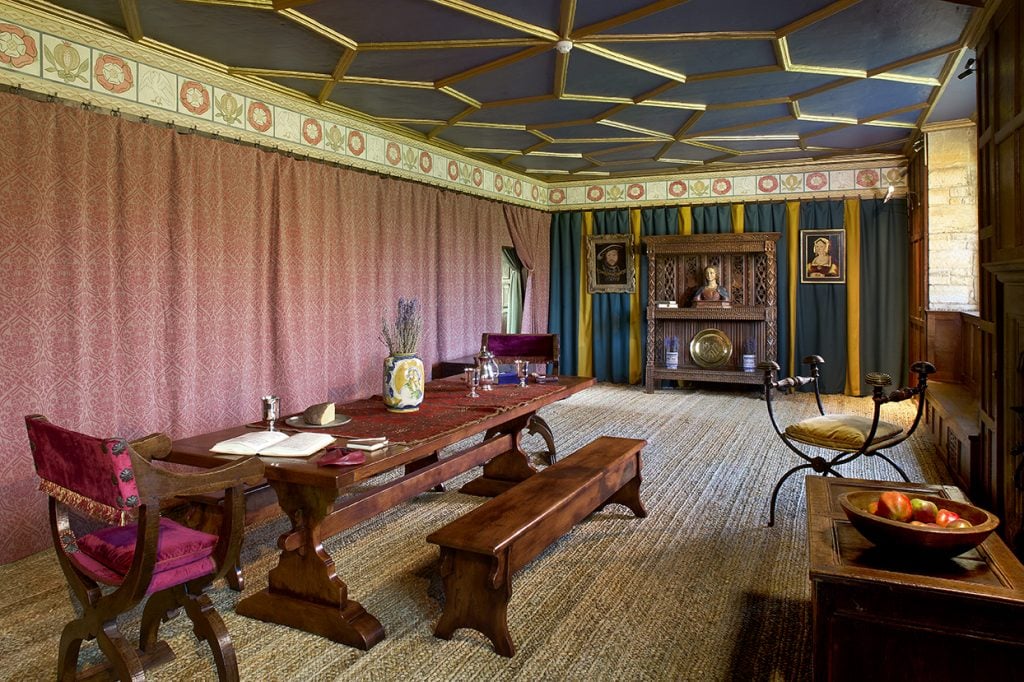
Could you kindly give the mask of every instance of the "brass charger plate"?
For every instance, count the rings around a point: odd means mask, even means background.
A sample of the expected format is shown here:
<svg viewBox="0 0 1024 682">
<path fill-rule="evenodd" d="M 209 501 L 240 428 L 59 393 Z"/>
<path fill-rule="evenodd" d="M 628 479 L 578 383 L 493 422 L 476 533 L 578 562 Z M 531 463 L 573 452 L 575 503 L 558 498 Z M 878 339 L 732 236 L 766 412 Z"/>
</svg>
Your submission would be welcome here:
<svg viewBox="0 0 1024 682">
<path fill-rule="evenodd" d="M 701 367 L 710 369 L 722 366 L 730 360 L 733 350 L 732 343 L 725 333 L 717 329 L 706 329 L 697 333 L 692 339 L 689 346 L 690 354 L 696 364 Z"/>
</svg>

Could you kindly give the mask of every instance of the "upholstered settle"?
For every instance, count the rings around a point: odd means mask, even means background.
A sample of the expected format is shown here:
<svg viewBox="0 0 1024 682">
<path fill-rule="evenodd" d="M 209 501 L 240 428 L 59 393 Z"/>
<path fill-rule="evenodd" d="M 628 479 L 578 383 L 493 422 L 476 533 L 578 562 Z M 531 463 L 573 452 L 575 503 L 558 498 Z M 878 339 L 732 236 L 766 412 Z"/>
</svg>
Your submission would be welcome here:
<svg viewBox="0 0 1024 682">
<path fill-rule="evenodd" d="M 559 372 L 559 336 L 555 334 L 522 334 L 482 333 L 481 345 L 493 354 L 496 363 L 501 364 L 511 363 L 518 359 L 534 363 L 548 363 L 552 365 L 552 373 L 556 376 Z M 547 458 L 549 463 L 554 463 L 556 456 L 553 434 L 550 427 L 541 416 L 533 414 L 527 424 L 526 431 L 531 434 L 540 434 L 548 447 Z"/>
<path fill-rule="evenodd" d="M 826 415 L 810 418 L 786 427 L 785 432 L 791 439 L 810 445 L 829 449 L 855 451 L 863 447 L 871 432 L 872 420 L 862 415 Z M 870 448 L 877 449 L 903 432 L 903 427 L 879 420 Z"/>
</svg>

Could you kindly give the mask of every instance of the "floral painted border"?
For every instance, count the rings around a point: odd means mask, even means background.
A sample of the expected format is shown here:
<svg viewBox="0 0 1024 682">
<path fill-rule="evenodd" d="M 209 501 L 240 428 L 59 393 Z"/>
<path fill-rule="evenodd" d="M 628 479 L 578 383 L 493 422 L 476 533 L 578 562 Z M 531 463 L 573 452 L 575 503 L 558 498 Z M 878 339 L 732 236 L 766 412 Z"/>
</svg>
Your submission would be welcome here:
<svg viewBox="0 0 1024 682">
<path fill-rule="evenodd" d="M 127 41 L 121 37 L 26 8 L 0 6 L 0 83 L 274 148 L 472 194 L 551 211 L 597 207 L 657 205 L 759 200 L 770 196 L 790 198 L 875 193 L 893 184 L 902 195 L 907 191 L 901 165 L 802 166 L 765 173 L 744 171 L 548 183 L 433 147 L 422 141 L 337 115 L 329 115 L 282 95 Z"/>
</svg>

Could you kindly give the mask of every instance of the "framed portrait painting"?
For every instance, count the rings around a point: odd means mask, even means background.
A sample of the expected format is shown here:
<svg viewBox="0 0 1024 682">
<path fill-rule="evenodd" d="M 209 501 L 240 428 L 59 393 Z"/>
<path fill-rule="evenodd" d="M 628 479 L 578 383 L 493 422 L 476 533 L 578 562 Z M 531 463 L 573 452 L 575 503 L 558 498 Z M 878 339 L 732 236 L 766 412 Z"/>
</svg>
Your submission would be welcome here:
<svg viewBox="0 0 1024 682">
<path fill-rule="evenodd" d="M 632 246 L 632 236 L 628 234 L 610 234 L 606 235 L 588 235 L 586 241 L 588 293 L 633 293 L 636 287 L 636 277 Z"/>
<path fill-rule="evenodd" d="M 842 284 L 846 282 L 846 256 L 845 231 L 841 229 L 812 229 L 800 231 L 801 282 L 811 284 Z"/>
</svg>

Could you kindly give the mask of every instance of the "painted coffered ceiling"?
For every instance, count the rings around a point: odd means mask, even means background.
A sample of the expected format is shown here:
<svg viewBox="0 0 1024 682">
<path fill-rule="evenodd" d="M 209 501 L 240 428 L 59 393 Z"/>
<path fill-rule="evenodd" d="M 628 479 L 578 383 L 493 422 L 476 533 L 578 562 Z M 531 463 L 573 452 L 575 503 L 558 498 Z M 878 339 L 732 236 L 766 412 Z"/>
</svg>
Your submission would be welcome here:
<svg viewBox="0 0 1024 682">
<path fill-rule="evenodd" d="M 354 115 L 545 182 L 576 181 L 586 178 L 644 176 L 908 154 L 923 127 L 974 118 L 974 78 L 962 78 L 972 38 L 987 3 L 938 0 L 520 0 L 61 0 L 32 6 L 62 8 L 106 25 L 139 43 L 193 59 L 330 111 Z"/>
</svg>

